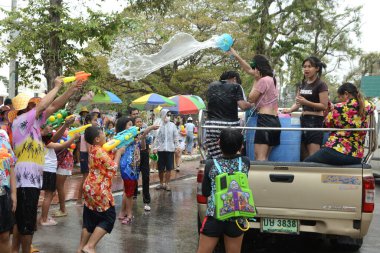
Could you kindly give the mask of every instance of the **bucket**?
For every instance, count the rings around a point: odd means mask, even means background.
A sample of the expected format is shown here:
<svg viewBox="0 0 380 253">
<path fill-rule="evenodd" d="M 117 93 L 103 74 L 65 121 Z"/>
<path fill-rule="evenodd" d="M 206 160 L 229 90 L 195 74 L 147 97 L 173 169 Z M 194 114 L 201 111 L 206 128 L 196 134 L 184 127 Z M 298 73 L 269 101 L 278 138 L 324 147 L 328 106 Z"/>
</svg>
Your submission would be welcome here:
<svg viewBox="0 0 380 253">
<path fill-rule="evenodd" d="M 301 135 L 301 131 L 281 131 L 280 145 L 274 147 L 271 152 L 269 156 L 269 161 L 280 162 L 300 162 Z M 292 113 L 292 115 L 286 114 L 279 114 L 279 119 L 282 127 L 287 128 L 300 128 L 300 115 L 296 113 Z M 251 160 L 255 160 L 254 153 L 254 142 L 255 130 L 247 130 L 246 137 L 246 145 L 247 155 Z M 257 127 L 257 114 L 248 119 L 247 126 L 252 127 Z"/>
</svg>

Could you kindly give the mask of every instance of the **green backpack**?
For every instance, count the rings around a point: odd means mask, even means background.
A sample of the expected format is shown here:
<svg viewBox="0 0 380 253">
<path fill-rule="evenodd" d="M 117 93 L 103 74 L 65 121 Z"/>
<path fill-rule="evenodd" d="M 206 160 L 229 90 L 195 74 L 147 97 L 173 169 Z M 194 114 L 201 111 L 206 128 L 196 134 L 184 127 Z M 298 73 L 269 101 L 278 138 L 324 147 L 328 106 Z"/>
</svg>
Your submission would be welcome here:
<svg viewBox="0 0 380 253">
<path fill-rule="evenodd" d="M 239 172 L 234 172 L 233 174 L 223 173 L 220 166 L 214 158 L 214 163 L 219 173 L 215 179 L 216 186 L 215 201 L 215 208 L 216 218 L 219 220 L 225 220 L 232 217 L 252 218 L 256 216 L 256 210 L 252 193 L 250 189 L 247 176 L 245 173 L 241 172 L 242 168 L 242 160 L 239 156 Z"/>
</svg>

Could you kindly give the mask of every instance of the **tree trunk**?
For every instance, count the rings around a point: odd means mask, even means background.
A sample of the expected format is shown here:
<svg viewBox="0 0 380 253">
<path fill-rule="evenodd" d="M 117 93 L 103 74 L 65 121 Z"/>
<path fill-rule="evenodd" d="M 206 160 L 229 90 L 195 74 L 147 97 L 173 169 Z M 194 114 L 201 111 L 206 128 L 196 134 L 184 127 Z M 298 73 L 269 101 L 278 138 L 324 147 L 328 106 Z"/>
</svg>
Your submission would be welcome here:
<svg viewBox="0 0 380 253">
<path fill-rule="evenodd" d="M 54 79 L 62 73 L 62 62 L 60 58 L 61 44 L 62 43 L 59 37 L 59 31 L 54 29 L 48 32 L 50 33 L 49 40 L 49 48 L 46 49 L 46 52 L 43 57 L 44 63 L 45 75 L 47 82 L 47 88 L 49 92 L 53 87 Z M 61 20 L 60 14 L 60 10 L 62 7 L 62 0 L 50 0 L 50 6 L 49 10 L 50 20 L 54 27 L 58 28 L 60 24 Z"/>
<path fill-rule="evenodd" d="M 267 34 L 270 30 L 270 21 L 271 23 L 269 12 L 270 5 L 273 3 L 273 0 L 264 0 L 262 3 L 260 14 L 260 23 L 258 29 L 258 35 L 256 39 L 257 40 L 254 48 L 255 54 L 261 54 L 266 55 L 267 52 L 266 47 L 265 40 L 267 36 Z M 270 57 L 270 54 L 266 56 Z"/>
</svg>

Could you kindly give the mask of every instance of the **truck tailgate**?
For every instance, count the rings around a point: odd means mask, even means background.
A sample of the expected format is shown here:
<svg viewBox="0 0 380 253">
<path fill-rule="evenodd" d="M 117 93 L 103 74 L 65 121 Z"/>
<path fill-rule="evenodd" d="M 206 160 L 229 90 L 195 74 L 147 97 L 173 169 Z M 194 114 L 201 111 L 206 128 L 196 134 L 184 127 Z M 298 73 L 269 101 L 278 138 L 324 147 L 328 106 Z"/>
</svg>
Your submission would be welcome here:
<svg viewBox="0 0 380 253">
<path fill-rule="evenodd" d="M 315 218 L 319 216 L 326 218 L 361 219 L 362 193 L 362 168 L 358 166 L 328 166 L 320 164 L 308 163 L 282 163 L 260 162 L 252 162 L 249 174 L 249 179 L 255 202 L 259 216 L 275 216 L 279 217 L 293 216 L 293 218 Z"/>
</svg>

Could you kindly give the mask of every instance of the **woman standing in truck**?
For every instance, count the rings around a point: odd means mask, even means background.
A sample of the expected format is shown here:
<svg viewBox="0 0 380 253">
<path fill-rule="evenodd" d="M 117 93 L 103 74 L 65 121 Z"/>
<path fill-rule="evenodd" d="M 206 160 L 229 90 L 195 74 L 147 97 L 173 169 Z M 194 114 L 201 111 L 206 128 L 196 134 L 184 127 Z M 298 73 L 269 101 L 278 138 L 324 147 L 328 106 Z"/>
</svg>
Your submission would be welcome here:
<svg viewBox="0 0 380 253">
<path fill-rule="evenodd" d="M 289 108 L 282 111 L 284 113 L 290 113 L 297 110 L 302 106 L 303 110 L 301 120 L 301 128 L 323 128 L 324 112 L 327 108 L 328 104 L 328 87 L 325 82 L 320 79 L 322 73 L 322 69 L 327 67 L 321 60 L 314 56 L 310 56 L 303 61 L 302 65 L 304 77 L 298 90 L 295 103 Z M 306 157 L 312 155 L 320 149 L 323 141 L 323 131 L 303 131 L 302 136 L 302 142 L 306 147 L 307 154 Z"/>
<path fill-rule="evenodd" d="M 327 128 L 367 128 L 369 124 L 369 115 L 374 113 L 375 105 L 364 99 L 357 87 L 351 83 L 345 83 L 339 87 L 337 92 L 340 103 L 335 104 L 333 109 L 327 116 L 324 123 Z M 313 162 L 324 163 L 334 165 L 343 165 L 360 164 L 364 155 L 364 144 L 366 133 L 366 131 L 333 131 L 330 134 L 325 146 L 313 155 L 305 159 L 305 162 Z"/>
<path fill-rule="evenodd" d="M 276 86 L 276 80 L 274 76 L 274 72 L 267 58 L 262 55 L 255 55 L 250 64 L 249 64 L 241 58 L 232 47 L 228 53 L 235 57 L 245 72 L 253 76 L 255 80 L 248 98 L 248 102 L 254 103 L 257 111 L 258 112 L 257 127 L 276 127 L 280 128 L 281 126 L 278 116 L 278 90 Z M 281 131 L 277 130 L 256 130 L 254 144 L 255 160 L 268 160 L 272 147 L 276 146 L 280 144 L 280 137 Z"/>
</svg>

